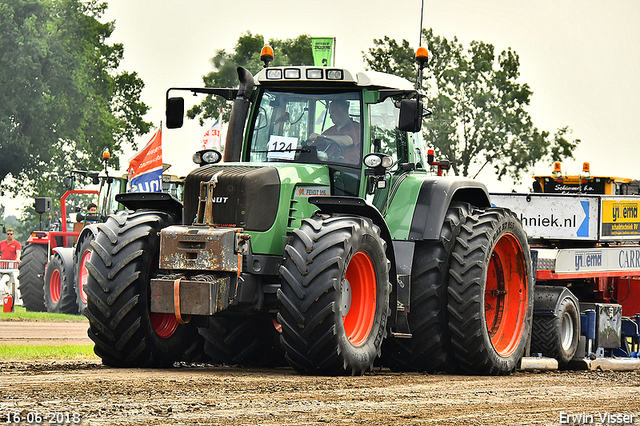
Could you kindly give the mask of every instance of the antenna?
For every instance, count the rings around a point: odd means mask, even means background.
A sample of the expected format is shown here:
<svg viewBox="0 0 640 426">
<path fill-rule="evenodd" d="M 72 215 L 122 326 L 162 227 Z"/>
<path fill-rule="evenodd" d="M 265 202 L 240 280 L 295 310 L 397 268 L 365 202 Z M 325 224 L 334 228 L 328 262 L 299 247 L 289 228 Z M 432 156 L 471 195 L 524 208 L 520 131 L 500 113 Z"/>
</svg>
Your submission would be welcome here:
<svg viewBox="0 0 640 426">
<path fill-rule="evenodd" d="M 420 26 L 420 30 L 418 47 L 420 47 L 422 43 L 422 34 L 423 26 L 424 8 L 424 0 L 421 0 L 421 9 Z"/>
</svg>

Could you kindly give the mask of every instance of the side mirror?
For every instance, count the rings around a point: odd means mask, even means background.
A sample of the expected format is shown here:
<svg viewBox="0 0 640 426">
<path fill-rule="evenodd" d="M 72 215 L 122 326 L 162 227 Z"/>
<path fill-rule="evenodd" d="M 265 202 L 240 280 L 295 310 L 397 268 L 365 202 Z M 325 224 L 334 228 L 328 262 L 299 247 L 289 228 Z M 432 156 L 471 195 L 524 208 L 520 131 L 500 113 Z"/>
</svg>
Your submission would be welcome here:
<svg viewBox="0 0 640 426">
<path fill-rule="evenodd" d="M 63 179 L 63 184 L 66 189 L 73 189 L 74 184 L 74 180 L 73 176 L 65 176 Z"/>
<path fill-rule="evenodd" d="M 423 108 L 423 103 L 415 99 L 405 99 L 400 102 L 400 111 L 398 127 L 400 131 L 406 131 L 414 133 L 420 131 L 422 126 Z"/>
<path fill-rule="evenodd" d="M 173 97 L 171 98 L 167 98 L 166 103 L 166 117 L 167 121 L 166 124 L 167 128 L 172 129 L 179 128 L 183 126 L 184 113 L 184 99 L 180 97 Z"/>
<path fill-rule="evenodd" d="M 99 172 L 95 171 L 89 171 L 87 174 L 88 177 L 92 180 L 92 184 L 96 185 L 100 183 L 99 176 Z"/>
</svg>

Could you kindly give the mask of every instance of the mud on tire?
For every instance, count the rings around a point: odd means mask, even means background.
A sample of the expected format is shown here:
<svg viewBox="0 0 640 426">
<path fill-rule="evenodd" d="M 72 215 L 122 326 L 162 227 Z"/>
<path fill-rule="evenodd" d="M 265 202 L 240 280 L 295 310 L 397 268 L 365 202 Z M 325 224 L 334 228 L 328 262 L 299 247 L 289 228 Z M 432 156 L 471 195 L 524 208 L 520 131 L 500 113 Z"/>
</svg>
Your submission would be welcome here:
<svg viewBox="0 0 640 426">
<path fill-rule="evenodd" d="M 283 278 L 278 294 L 281 305 L 278 321 L 282 327 L 281 341 L 284 347 L 287 360 L 297 371 L 308 374 L 336 375 L 340 374 L 359 375 L 372 368 L 375 360 L 380 356 L 381 345 L 386 335 L 386 326 L 389 314 L 389 263 L 385 254 L 385 244 L 380 235 L 380 230 L 368 218 L 317 214 L 303 221 L 301 227 L 294 231 L 293 241 L 285 247 L 285 262 L 280 271 Z"/>
<path fill-rule="evenodd" d="M 456 238 L 470 210 L 470 205 L 465 203 L 454 203 L 448 210 L 443 225 L 439 241 L 416 243 L 411 280 L 411 308 L 408 318 L 412 339 L 388 337 L 383 346 L 383 357 L 385 365 L 395 371 L 423 371 L 430 372 L 451 370 L 455 364 L 451 348 L 448 324 L 447 298 L 448 274 L 452 249 Z"/>
<path fill-rule="evenodd" d="M 94 351 L 102 359 L 104 364 L 119 367 L 156 367 L 169 366 L 182 359 L 184 351 L 199 338 L 196 328 L 188 324 L 178 324 L 173 314 L 151 314 L 150 308 L 149 282 L 158 269 L 159 230 L 176 221 L 172 214 L 155 211 L 122 211 L 109 217 L 106 223 L 98 225 L 99 233 L 91 244 L 93 252 L 87 263 L 88 279 L 84 289 L 87 296 L 87 306 L 84 312 L 90 323 L 89 336 L 95 343 Z"/>
<path fill-rule="evenodd" d="M 47 262 L 47 245 L 30 243 L 26 245 L 21 257 L 21 261 L 18 265 L 19 272 L 18 281 L 23 305 L 27 311 L 45 312 L 46 308 L 44 301 L 44 293 L 43 286 L 44 282 L 45 266 Z"/>
<path fill-rule="evenodd" d="M 514 214 L 506 209 L 492 208 L 484 210 L 478 209 L 472 212 L 463 226 L 454 246 L 450 270 L 448 311 L 451 340 L 459 367 L 468 373 L 497 375 L 510 373 L 515 370 L 524 352 L 531 330 L 533 307 L 533 279 L 529 248 L 525 232 Z"/>
</svg>

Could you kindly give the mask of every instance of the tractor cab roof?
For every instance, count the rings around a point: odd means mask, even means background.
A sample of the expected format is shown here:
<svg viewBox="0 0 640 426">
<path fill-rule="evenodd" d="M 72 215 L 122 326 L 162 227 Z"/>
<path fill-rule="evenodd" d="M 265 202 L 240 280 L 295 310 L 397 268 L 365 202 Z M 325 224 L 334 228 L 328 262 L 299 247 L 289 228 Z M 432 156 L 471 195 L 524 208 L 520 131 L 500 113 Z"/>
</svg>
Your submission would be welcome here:
<svg viewBox="0 0 640 426">
<path fill-rule="evenodd" d="M 272 85 L 276 86 L 284 85 L 288 86 L 303 83 L 314 83 L 322 85 L 353 85 L 363 87 L 368 87 L 378 89 L 391 89 L 410 92 L 415 91 L 414 85 L 409 81 L 405 79 L 394 75 L 373 71 L 365 71 L 353 72 L 349 70 L 340 68 L 297 66 L 286 66 L 284 67 L 274 67 L 264 68 L 254 76 L 254 81 L 255 85 L 271 86 Z"/>
</svg>

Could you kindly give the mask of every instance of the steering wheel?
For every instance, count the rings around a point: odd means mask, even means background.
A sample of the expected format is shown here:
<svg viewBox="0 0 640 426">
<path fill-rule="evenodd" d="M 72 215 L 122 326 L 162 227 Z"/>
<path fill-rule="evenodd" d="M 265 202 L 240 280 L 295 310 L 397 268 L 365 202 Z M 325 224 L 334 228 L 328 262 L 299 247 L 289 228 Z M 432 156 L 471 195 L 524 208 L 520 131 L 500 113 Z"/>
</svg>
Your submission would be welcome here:
<svg viewBox="0 0 640 426">
<path fill-rule="evenodd" d="M 327 154 L 328 159 L 335 161 L 340 160 L 344 158 L 344 149 L 341 144 L 327 136 L 322 135 L 318 137 L 317 141 L 323 141 L 328 144 L 322 149 L 318 150 Z"/>
</svg>

